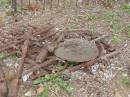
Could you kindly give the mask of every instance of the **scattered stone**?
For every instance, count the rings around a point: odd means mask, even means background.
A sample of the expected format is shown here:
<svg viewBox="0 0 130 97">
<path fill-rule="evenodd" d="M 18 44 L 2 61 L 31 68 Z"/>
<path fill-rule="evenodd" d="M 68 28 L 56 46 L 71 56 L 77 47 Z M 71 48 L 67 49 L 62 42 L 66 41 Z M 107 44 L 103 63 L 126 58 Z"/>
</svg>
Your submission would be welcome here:
<svg viewBox="0 0 130 97">
<path fill-rule="evenodd" d="M 27 91 L 25 94 L 26 97 L 32 97 L 32 91 L 30 90 L 31 91 Z"/>
</svg>

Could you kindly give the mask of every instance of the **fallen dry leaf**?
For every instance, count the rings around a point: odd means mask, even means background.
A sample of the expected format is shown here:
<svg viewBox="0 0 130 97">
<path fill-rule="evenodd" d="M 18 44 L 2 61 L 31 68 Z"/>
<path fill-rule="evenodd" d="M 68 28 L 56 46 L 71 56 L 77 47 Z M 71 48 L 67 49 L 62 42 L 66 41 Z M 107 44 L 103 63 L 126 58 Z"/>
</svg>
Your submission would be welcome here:
<svg viewBox="0 0 130 97">
<path fill-rule="evenodd" d="M 43 92 L 44 88 L 45 87 L 40 86 L 42 87 L 40 87 L 36 90 L 37 92 L 37 94 L 41 94 Z"/>
</svg>

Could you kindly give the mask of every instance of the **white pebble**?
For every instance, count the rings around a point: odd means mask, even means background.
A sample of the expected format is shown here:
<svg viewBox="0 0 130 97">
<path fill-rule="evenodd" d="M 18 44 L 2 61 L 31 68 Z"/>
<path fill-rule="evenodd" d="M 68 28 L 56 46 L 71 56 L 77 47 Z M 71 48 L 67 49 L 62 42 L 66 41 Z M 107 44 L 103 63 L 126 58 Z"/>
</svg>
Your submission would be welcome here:
<svg viewBox="0 0 130 97">
<path fill-rule="evenodd" d="M 27 74 L 23 76 L 22 77 L 23 82 L 25 82 L 29 79 L 30 75 L 31 74 Z"/>
<path fill-rule="evenodd" d="M 31 97 L 32 95 L 32 91 L 29 91 L 25 93 L 25 96 L 27 97 Z"/>
</svg>

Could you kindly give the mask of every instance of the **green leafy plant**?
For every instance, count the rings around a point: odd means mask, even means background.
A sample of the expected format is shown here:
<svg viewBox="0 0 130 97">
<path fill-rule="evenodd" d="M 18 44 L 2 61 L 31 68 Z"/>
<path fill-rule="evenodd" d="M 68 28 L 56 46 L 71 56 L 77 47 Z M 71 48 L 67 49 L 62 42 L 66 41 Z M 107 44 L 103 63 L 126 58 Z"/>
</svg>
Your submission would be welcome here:
<svg viewBox="0 0 130 97">
<path fill-rule="evenodd" d="M 37 96 L 40 97 L 48 97 L 49 93 L 49 91 L 48 87 L 45 87 L 41 94 Z"/>
<path fill-rule="evenodd" d="M 125 27 L 124 27 L 122 22 L 121 21 L 120 17 L 119 16 L 116 12 L 112 11 L 108 11 L 110 12 L 106 12 L 103 16 L 103 19 L 109 23 L 110 27 L 110 29 L 113 35 L 112 38 L 112 43 L 116 44 L 121 42 L 122 41 L 121 36 L 120 38 L 118 34 L 122 32 L 123 31 Z"/>
<path fill-rule="evenodd" d="M 49 88 L 50 90 L 53 85 L 58 93 L 59 92 L 62 90 L 64 90 L 70 95 L 72 90 L 71 86 L 69 82 L 70 81 L 65 81 L 62 79 L 58 73 L 53 73 L 51 74 L 44 76 L 46 77 L 41 77 L 33 81 L 34 86 L 35 85 L 37 84 L 41 84 L 45 85 L 46 89 L 45 87 L 45 91 L 44 89 L 43 92 L 38 96 L 41 97 L 48 97 L 49 93 Z"/>
<path fill-rule="evenodd" d="M 9 6 L 10 0 L 0 0 L 0 8 L 5 9 L 5 8 L 9 8 Z"/>
<path fill-rule="evenodd" d="M 127 73 L 125 74 L 123 74 L 120 79 L 120 82 L 125 85 L 130 85 L 130 84 Z"/>
<path fill-rule="evenodd" d="M 86 14 L 85 19 L 88 21 L 90 21 L 98 19 L 98 17 L 94 15 L 88 14 Z"/>
<path fill-rule="evenodd" d="M 0 54 L 0 59 L 1 61 L 4 57 L 4 53 L 2 51 Z"/>
<path fill-rule="evenodd" d="M 12 60 L 16 61 L 17 57 L 16 53 L 15 53 L 11 55 Z"/>
<path fill-rule="evenodd" d="M 72 67 L 76 65 L 76 62 L 70 61 L 68 62 L 68 66 Z"/>
<path fill-rule="evenodd" d="M 117 35 L 113 35 L 112 38 L 112 43 L 116 44 L 121 42 L 122 41 L 120 37 Z"/>
<path fill-rule="evenodd" d="M 122 6 L 123 11 L 128 14 L 130 14 L 130 4 L 129 6 L 128 2 L 124 2 Z"/>
<path fill-rule="evenodd" d="M 119 16 L 116 12 L 112 11 L 109 11 L 107 12 L 103 15 L 103 19 L 107 22 L 108 22 L 110 26 L 110 30 L 112 31 L 112 33 L 116 34 L 114 33 L 118 33 L 122 32 L 123 28 L 124 30 L 123 25 Z"/>
<path fill-rule="evenodd" d="M 128 37 L 130 37 L 130 23 L 126 28 L 127 34 L 128 32 Z"/>
<path fill-rule="evenodd" d="M 66 24 L 65 27 L 66 30 L 70 30 L 78 28 L 77 27 L 77 25 L 75 24 L 69 23 L 71 24 Z"/>
<path fill-rule="evenodd" d="M 121 80 L 122 84 L 128 85 L 129 83 L 129 81 L 127 77 L 126 77 Z"/>
<path fill-rule="evenodd" d="M 104 13 L 101 17 L 102 18 L 106 21 L 110 23 L 110 22 L 114 20 L 114 21 L 118 19 L 119 18 L 117 13 L 113 11 L 108 11 Z"/>
</svg>

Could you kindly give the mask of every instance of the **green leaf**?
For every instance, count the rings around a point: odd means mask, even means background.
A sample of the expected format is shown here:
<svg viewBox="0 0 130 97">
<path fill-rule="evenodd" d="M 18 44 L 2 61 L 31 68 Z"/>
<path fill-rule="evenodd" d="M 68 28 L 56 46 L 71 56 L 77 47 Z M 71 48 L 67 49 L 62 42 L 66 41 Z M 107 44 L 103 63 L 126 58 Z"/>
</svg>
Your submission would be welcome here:
<svg viewBox="0 0 130 97">
<path fill-rule="evenodd" d="M 130 23 L 127 27 L 128 35 L 129 38 L 130 36 Z"/>
<path fill-rule="evenodd" d="M 17 58 L 17 54 L 15 53 L 14 54 L 13 53 L 11 57 L 15 62 Z"/>
<path fill-rule="evenodd" d="M 38 97 L 48 97 L 49 93 L 49 89 L 50 88 L 46 87 L 45 88 L 43 91 Z"/>
<path fill-rule="evenodd" d="M 122 41 L 120 37 L 116 35 L 113 35 L 112 38 L 112 43 L 116 44 L 121 42 Z"/>
<path fill-rule="evenodd" d="M 130 5 L 129 4 L 125 2 L 125 4 L 124 2 L 122 7 L 123 11 L 127 13 L 128 14 L 130 14 Z"/>
<path fill-rule="evenodd" d="M 0 8 L 8 8 L 10 2 L 9 1 L 11 0 L 0 0 Z"/>
<path fill-rule="evenodd" d="M 76 62 L 70 61 L 68 62 L 68 66 L 72 67 L 76 65 Z"/>
<path fill-rule="evenodd" d="M 130 39 L 130 31 L 128 31 L 128 36 Z"/>
<path fill-rule="evenodd" d="M 69 82 L 70 81 L 65 81 L 60 77 L 59 73 L 54 73 L 50 74 L 45 76 L 46 77 L 41 77 L 33 81 L 33 84 L 38 84 L 42 83 L 42 85 L 44 81 L 45 82 L 44 86 L 45 85 L 46 88 L 47 86 L 47 90 L 43 91 L 43 93 L 37 97 L 47 97 L 48 96 L 49 88 L 50 87 L 53 85 L 58 93 L 61 93 L 59 92 L 63 89 L 64 90 L 70 95 L 71 91 L 71 86 Z"/>
<path fill-rule="evenodd" d="M 42 83 L 48 80 L 44 77 L 41 77 L 33 81 L 33 83 L 34 85 Z"/>
<path fill-rule="evenodd" d="M 128 85 L 129 83 L 129 81 L 127 77 L 123 77 L 125 78 L 122 78 L 121 83 L 122 81 L 122 84 Z"/>
<path fill-rule="evenodd" d="M 0 54 L 0 59 L 1 61 L 4 57 L 4 53 L 2 51 Z"/>
</svg>

